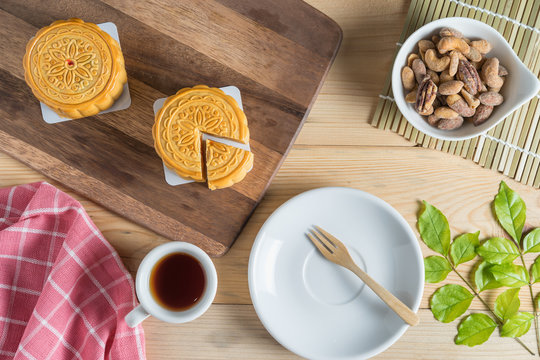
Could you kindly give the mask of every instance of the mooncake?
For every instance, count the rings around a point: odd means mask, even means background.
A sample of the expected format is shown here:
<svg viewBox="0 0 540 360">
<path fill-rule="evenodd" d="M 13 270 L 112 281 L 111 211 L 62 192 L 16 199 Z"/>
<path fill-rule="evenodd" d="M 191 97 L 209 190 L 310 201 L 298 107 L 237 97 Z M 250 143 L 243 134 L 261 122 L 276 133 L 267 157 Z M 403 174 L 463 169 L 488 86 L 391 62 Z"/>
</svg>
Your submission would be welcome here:
<svg viewBox="0 0 540 360">
<path fill-rule="evenodd" d="M 156 115 L 153 130 L 154 143 L 156 151 L 167 167 L 175 171 L 180 177 L 197 181 L 206 181 L 204 158 L 203 154 L 206 148 L 201 137 L 203 133 L 245 144 L 249 143 L 249 131 L 245 114 L 232 97 L 225 94 L 222 90 L 203 85 L 199 85 L 192 88 L 185 88 L 180 90 L 174 95 L 167 98 L 163 106 Z M 240 180 L 246 175 L 238 176 L 236 174 L 227 178 Z M 229 181 L 227 187 L 237 181 Z M 219 180 L 215 188 L 221 187 Z M 254 155 L 250 153 L 252 164 Z M 230 156 L 225 154 L 221 156 Z"/>
<path fill-rule="evenodd" d="M 25 80 L 38 100 L 42 102 L 61 116 L 74 119 L 94 115 L 112 106 L 114 102 L 122 93 L 123 87 L 127 80 L 123 56 L 119 44 L 108 34 L 100 29 L 97 25 L 75 18 L 71 19 L 55 21 L 50 25 L 39 30 L 34 38 L 29 41 L 23 61 L 25 73 Z"/>
</svg>

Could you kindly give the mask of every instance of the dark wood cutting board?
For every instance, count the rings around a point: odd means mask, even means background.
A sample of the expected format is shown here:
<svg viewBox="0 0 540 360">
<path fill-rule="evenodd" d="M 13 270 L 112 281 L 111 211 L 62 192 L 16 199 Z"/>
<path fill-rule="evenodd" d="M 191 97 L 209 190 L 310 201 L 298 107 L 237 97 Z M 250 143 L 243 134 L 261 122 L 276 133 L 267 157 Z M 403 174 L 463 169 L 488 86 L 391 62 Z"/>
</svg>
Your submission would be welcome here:
<svg viewBox="0 0 540 360">
<path fill-rule="evenodd" d="M 171 239 L 192 242 L 214 256 L 220 256 L 228 250 L 262 197 L 289 150 L 305 119 L 340 45 L 342 35 L 340 27 L 325 15 L 299 0 L 182 0 L 127 1 L 123 0 L 23 1 L 2 0 L 0 6 L 0 150 L 108 208 Z M 113 22 L 117 25 L 127 70 L 132 104 L 127 110 L 51 125 L 42 120 L 39 104 L 24 81 L 22 61 L 27 41 L 41 28 L 56 20 L 77 17 L 96 23 Z M 254 168 L 242 182 L 228 189 L 209 191 L 204 184 L 195 183 L 173 187 L 165 183 L 161 161 L 154 151 L 151 130 L 154 119 L 152 105 L 156 99 L 171 95 L 181 88 L 203 84 L 218 87 L 234 85 L 240 88 L 251 134 L 251 148 L 255 156 Z"/>
</svg>

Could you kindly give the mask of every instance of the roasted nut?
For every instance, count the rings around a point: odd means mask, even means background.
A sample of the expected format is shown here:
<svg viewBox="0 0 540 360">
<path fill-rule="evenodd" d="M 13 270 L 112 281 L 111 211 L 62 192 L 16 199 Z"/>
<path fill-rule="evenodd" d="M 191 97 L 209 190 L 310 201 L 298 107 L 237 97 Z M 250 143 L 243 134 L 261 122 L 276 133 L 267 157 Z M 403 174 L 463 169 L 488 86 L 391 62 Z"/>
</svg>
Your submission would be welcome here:
<svg viewBox="0 0 540 360">
<path fill-rule="evenodd" d="M 407 95 L 406 94 L 405 101 L 408 103 L 416 103 L 417 91 L 418 89 L 416 85 Z"/>
<path fill-rule="evenodd" d="M 486 40 L 476 40 L 471 42 L 471 47 L 472 47 L 476 49 L 482 54 L 484 54 L 484 55 L 488 53 L 492 50 L 492 45 Z"/>
<path fill-rule="evenodd" d="M 484 92 L 488 91 L 488 90 L 484 83 L 482 81 L 480 92 Z"/>
<path fill-rule="evenodd" d="M 455 111 L 449 108 L 450 107 L 446 107 L 442 106 L 444 107 L 439 107 L 435 109 L 434 114 L 439 118 L 447 118 L 445 119 L 453 118 L 457 117 L 459 114 Z"/>
<path fill-rule="evenodd" d="M 449 95 L 458 94 L 461 90 L 463 87 L 464 83 L 460 81 L 455 80 L 451 80 L 440 84 L 439 89 L 439 93 L 442 95 Z"/>
<path fill-rule="evenodd" d="M 474 125 L 477 126 L 483 123 L 488 119 L 491 114 L 493 110 L 493 106 L 485 105 L 481 104 L 476 110 L 476 112 L 474 115 L 471 119 Z"/>
<path fill-rule="evenodd" d="M 424 53 L 429 49 L 435 49 L 435 45 L 432 41 L 428 40 L 420 40 L 418 43 L 419 52 L 424 52 Z"/>
<path fill-rule="evenodd" d="M 482 67 L 482 77 L 488 87 L 497 88 L 501 88 L 504 82 L 504 79 L 498 75 L 499 69 L 499 60 L 496 58 L 488 58 L 485 62 Z"/>
<path fill-rule="evenodd" d="M 433 82 L 437 85 L 439 85 L 439 77 L 437 73 L 435 71 L 428 69 L 427 72 L 427 74 Z"/>
<path fill-rule="evenodd" d="M 483 105 L 493 106 L 497 106 L 503 103 L 504 99 L 504 97 L 500 94 L 496 92 L 490 91 L 489 92 L 485 92 L 481 94 L 480 93 L 479 100 Z"/>
<path fill-rule="evenodd" d="M 442 95 L 439 93 L 438 92 L 436 99 L 440 105 L 441 106 L 445 106 L 446 104 L 446 97 Z"/>
<path fill-rule="evenodd" d="M 425 65 L 423 61 L 419 59 L 414 59 L 412 65 L 412 69 L 415 75 L 416 81 L 420 84 L 425 77 L 426 75 L 426 69 Z"/>
<path fill-rule="evenodd" d="M 463 36 L 463 34 L 459 31 L 455 29 L 446 27 L 440 30 L 439 35 L 442 37 L 453 37 L 462 38 Z"/>
<path fill-rule="evenodd" d="M 448 66 L 450 62 L 450 58 L 448 56 L 444 56 L 440 58 L 438 58 L 437 53 L 435 49 L 428 49 L 425 54 L 425 63 L 429 69 L 430 69 L 437 72 L 441 72 L 445 70 Z"/>
<path fill-rule="evenodd" d="M 460 60 L 458 68 L 457 77 L 460 80 L 464 83 L 464 87 L 470 94 L 475 95 L 480 90 L 481 86 L 481 80 L 476 70 L 471 63 L 465 60 Z"/>
<path fill-rule="evenodd" d="M 430 115 L 433 111 L 432 105 L 436 97 L 437 91 L 437 87 L 433 81 L 429 77 L 425 77 L 421 83 L 418 88 L 417 97 L 415 105 L 415 108 L 419 114 L 424 115 Z"/>
<path fill-rule="evenodd" d="M 442 130 L 453 130 L 458 128 L 462 126 L 464 121 L 463 117 L 462 117 L 458 115 L 457 117 L 453 118 L 444 118 L 439 120 L 437 124 L 437 127 Z"/>
<path fill-rule="evenodd" d="M 439 120 L 439 118 L 434 114 L 432 114 L 428 116 L 427 121 L 430 125 L 435 126 L 436 126 Z"/>
<path fill-rule="evenodd" d="M 509 75 L 508 74 L 508 70 L 503 66 L 499 64 L 499 66 L 498 75 L 502 77 L 503 76 Z"/>
<path fill-rule="evenodd" d="M 472 62 L 478 62 L 482 60 L 482 55 L 476 48 L 472 47 L 470 47 L 469 50 L 469 52 L 464 54 L 466 58 L 470 60 Z"/>
<path fill-rule="evenodd" d="M 454 76 L 449 74 L 449 73 L 448 69 L 444 71 L 439 75 L 440 83 L 443 83 L 449 81 L 454 80 Z"/>
<path fill-rule="evenodd" d="M 433 35 L 432 37 L 432 41 L 435 45 L 435 47 L 440 40 L 440 37 L 437 35 Z"/>
<path fill-rule="evenodd" d="M 473 66 L 474 66 L 476 70 L 477 68 L 477 71 L 481 70 L 481 68 L 483 65 L 486 59 L 485 57 L 482 57 L 480 61 L 471 62 Z"/>
<path fill-rule="evenodd" d="M 464 117 L 470 117 L 474 115 L 475 111 L 475 109 L 470 108 L 464 99 L 459 95 L 455 94 L 456 95 L 451 95 L 446 98 L 447 103 L 450 108 L 455 111 L 460 115 Z"/>
<path fill-rule="evenodd" d="M 402 71 L 401 76 L 403 85 L 406 90 L 410 90 L 414 88 L 416 84 L 415 77 L 413 70 L 409 67 L 405 66 Z"/>
<path fill-rule="evenodd" d="M 428 108 L 423 111 L 420 111 L 419 114 L 423 116 L 428 116 L 432 114 L 433 114 L 434 110 L 433 106 Z"/>
<path fill-rule="evenodd" d="M 464 54 L 469 53 L 470 49 L 469 45 L 461 38 L 455 37 L 442 37 L 437 46 L 438 49 L 441 54 L 444 54 L 452 50 L 456 50 Z"/>
<path fill-rule="evenodd" d="M 471 40 L 465 37 L 463 37 L 463 39 L 470 47 L 471 45 Z"/>
<path fill-rule="evenodd" d="M 486 89 L 486 91 L 495 92 L 495 93 L 499 93 L 501 89 L 501 87 L 496 88 L 492 87 L 488 87 L 490 88 Z"/>
<path fill-rule="evenodd" d="M 450 61 L 448 71 L 449 75 L 453 76 L 457 73 L 459 62 L 459 52 L 458 52 L 454 50 L 450 52 Z"/>
<path fill-rule="evenodd" d="M 469 93 L 464 89 L 462 89 L 461 92 L 462 97 L 463 97 L 468 104 L 470 108 L 475 109 L 480 105 L 480 100 L 476 98 Z"/>
<path fill-rule="evenodd" d="M 415 53 L 410 53 L 407 59 L 407 66 L 411 67 L 412 69 L 412 64 L 415 59 L 419 59 L 419 55 Z"/>
</svg>

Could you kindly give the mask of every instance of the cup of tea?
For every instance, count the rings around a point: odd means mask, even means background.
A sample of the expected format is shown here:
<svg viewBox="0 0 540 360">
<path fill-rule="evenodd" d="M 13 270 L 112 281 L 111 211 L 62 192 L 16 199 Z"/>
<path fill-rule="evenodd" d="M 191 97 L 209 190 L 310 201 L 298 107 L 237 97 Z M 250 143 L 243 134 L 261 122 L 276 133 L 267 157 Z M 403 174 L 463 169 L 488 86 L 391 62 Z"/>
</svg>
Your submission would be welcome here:
<svg viewBox="0 0 540 360">
<path fill-rule="evenodd" d="M 202 315 L 209 307 L 214 299 L 217 289 L 217 272 L 211 259 L 203 250 L 196 246 L 185 242 L 171 242 L 156 247 L 145 256 L 138 269 L 136 277 L 136 293 L 141 304 L 126 315 L 125 320 L 128 326 L 134 327 L 151 315 L 161 320 L 172 323 L 183 323 L 191 321 Z"/>
</svg>

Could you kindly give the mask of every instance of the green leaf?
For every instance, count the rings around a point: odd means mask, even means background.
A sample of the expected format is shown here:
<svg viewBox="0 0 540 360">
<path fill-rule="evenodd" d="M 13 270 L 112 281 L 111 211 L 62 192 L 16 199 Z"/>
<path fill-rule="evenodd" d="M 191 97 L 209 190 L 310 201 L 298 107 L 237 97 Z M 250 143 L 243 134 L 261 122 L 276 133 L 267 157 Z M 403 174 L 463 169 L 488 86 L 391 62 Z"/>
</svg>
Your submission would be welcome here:
<svg viewBox="0 0 540 360">
<path fill-rule="evenodd" d="M 452 243 L 450 249 L 450 255 L 453 262 L 455 266 L 468 261 L 472 260 L 476 255 L 475 251 L 479 244 L 479 231 L 475 233 L 469 233 L 463 234 L 457 237 Z"/>
<path fill-rule="evenodd" d="M 493 274 L 496 281 L 504 286 L 511 287 L 520 287 L 529 283 L 529 276 L 527 270 L 522 266 L 506 263 L 508 264 L 494 265 L 488 270 Z"/>
<path fill-rule="evenodd" d="M 534 318 L 533 314 L 526 312 L 521 312 L 516 314 L 512 317 L 507 320 L 503 325 L 501 329 L 500 335 L 503 337 L 509 337 L 516 338 L 521 336 L 525 334 L 529 331 L 532 322 Z"/>
<path fill-rule="evenodd" d="M 480 246 L 476 250 L 479 255 L 486 261 L 493 264 L 497 264 L 510 263 L 516 259 L 519 255 L 519 251 L 516 245 L 510 240 L 503 238 L 495 237 L 487 240 Z"/>
<path fill-rule="evenodd" d="M 536 228 L 530 232 L 524 237 L 523 242 L 523 249 L 525 253 L 534 252 L 540 252 L 540 228 Z"/>
<path fill-rule="evenodd" d="M 520 304 L 519 294 L 520 288 L 512 288 L 505 291 L 498 296 L 495 303 L 494 310 L 495 314 L 504 321 L 510 318 L 518 313 Z"/>
<path fill-rule="evenodd" d="M 469 307 L 474 297 L 475 296 L 462 286 L 453 284 L 448 284 L 438 289 L 434 294 L 430 302 L 431 309 L 433 314 L 436 319 L 444 323 L 447 323 L 452 321 L 463 314 Z"/>
<path fill-rule="evenodd" d="M 445 216 L 441 212 L 441 211 L 424 201 L 424 208 L 421 213 L 418 220 L 418 225 L 421 237 L 428 247 L 441 254 L 447 256 L 450 245 L 450 230 L 448 222 Z"/>
<path fill-rule="evenodd" d="M 485 261 L 480 263 L 474 275 L 475 283 L 477 288 L 480 293 L 485 290 L 498 288 L 502 286 L 502 284 L 498 283 L 493 275 L 490 270 L 493 265 L 490 264 Z"/>
<path fill-rule="evenodd" d="M 540 256 L 536 258 L 530 270 L 531 282 L 533 283 L 540 282 Z"/>
<path fill-rule="evenodd" d="M 526 217 L 526 206 L 524 202 L 517 193 L 510 189 L 504 181 L 501 181 L 499 191 L 494 200 L 494 210 L 498 220 L 501 225 L 512 237 L 517 243 L 520 243 L 522 232 Z"/>
<path fill-rule="evenodd" d="M 444 258 L 440 256 L 431 256 L 424 258 L 425 276 L 425 281 L 429 283 L 437 283 L 445 279 L 450 271 L 452 270 L 451 264 Z"/>
<path fill-rule="evenodd" d="M 466 345 L 471 347 L 474 346 L 479 345 L 487 341 L 497 326 L 493 319 L 486 315 L 481 313 L 477 313 L 467 316 L 465 319 L 458 327 L 458 333 L 455 339 L 455 343 L 459 345 Z"/>
</svg>

